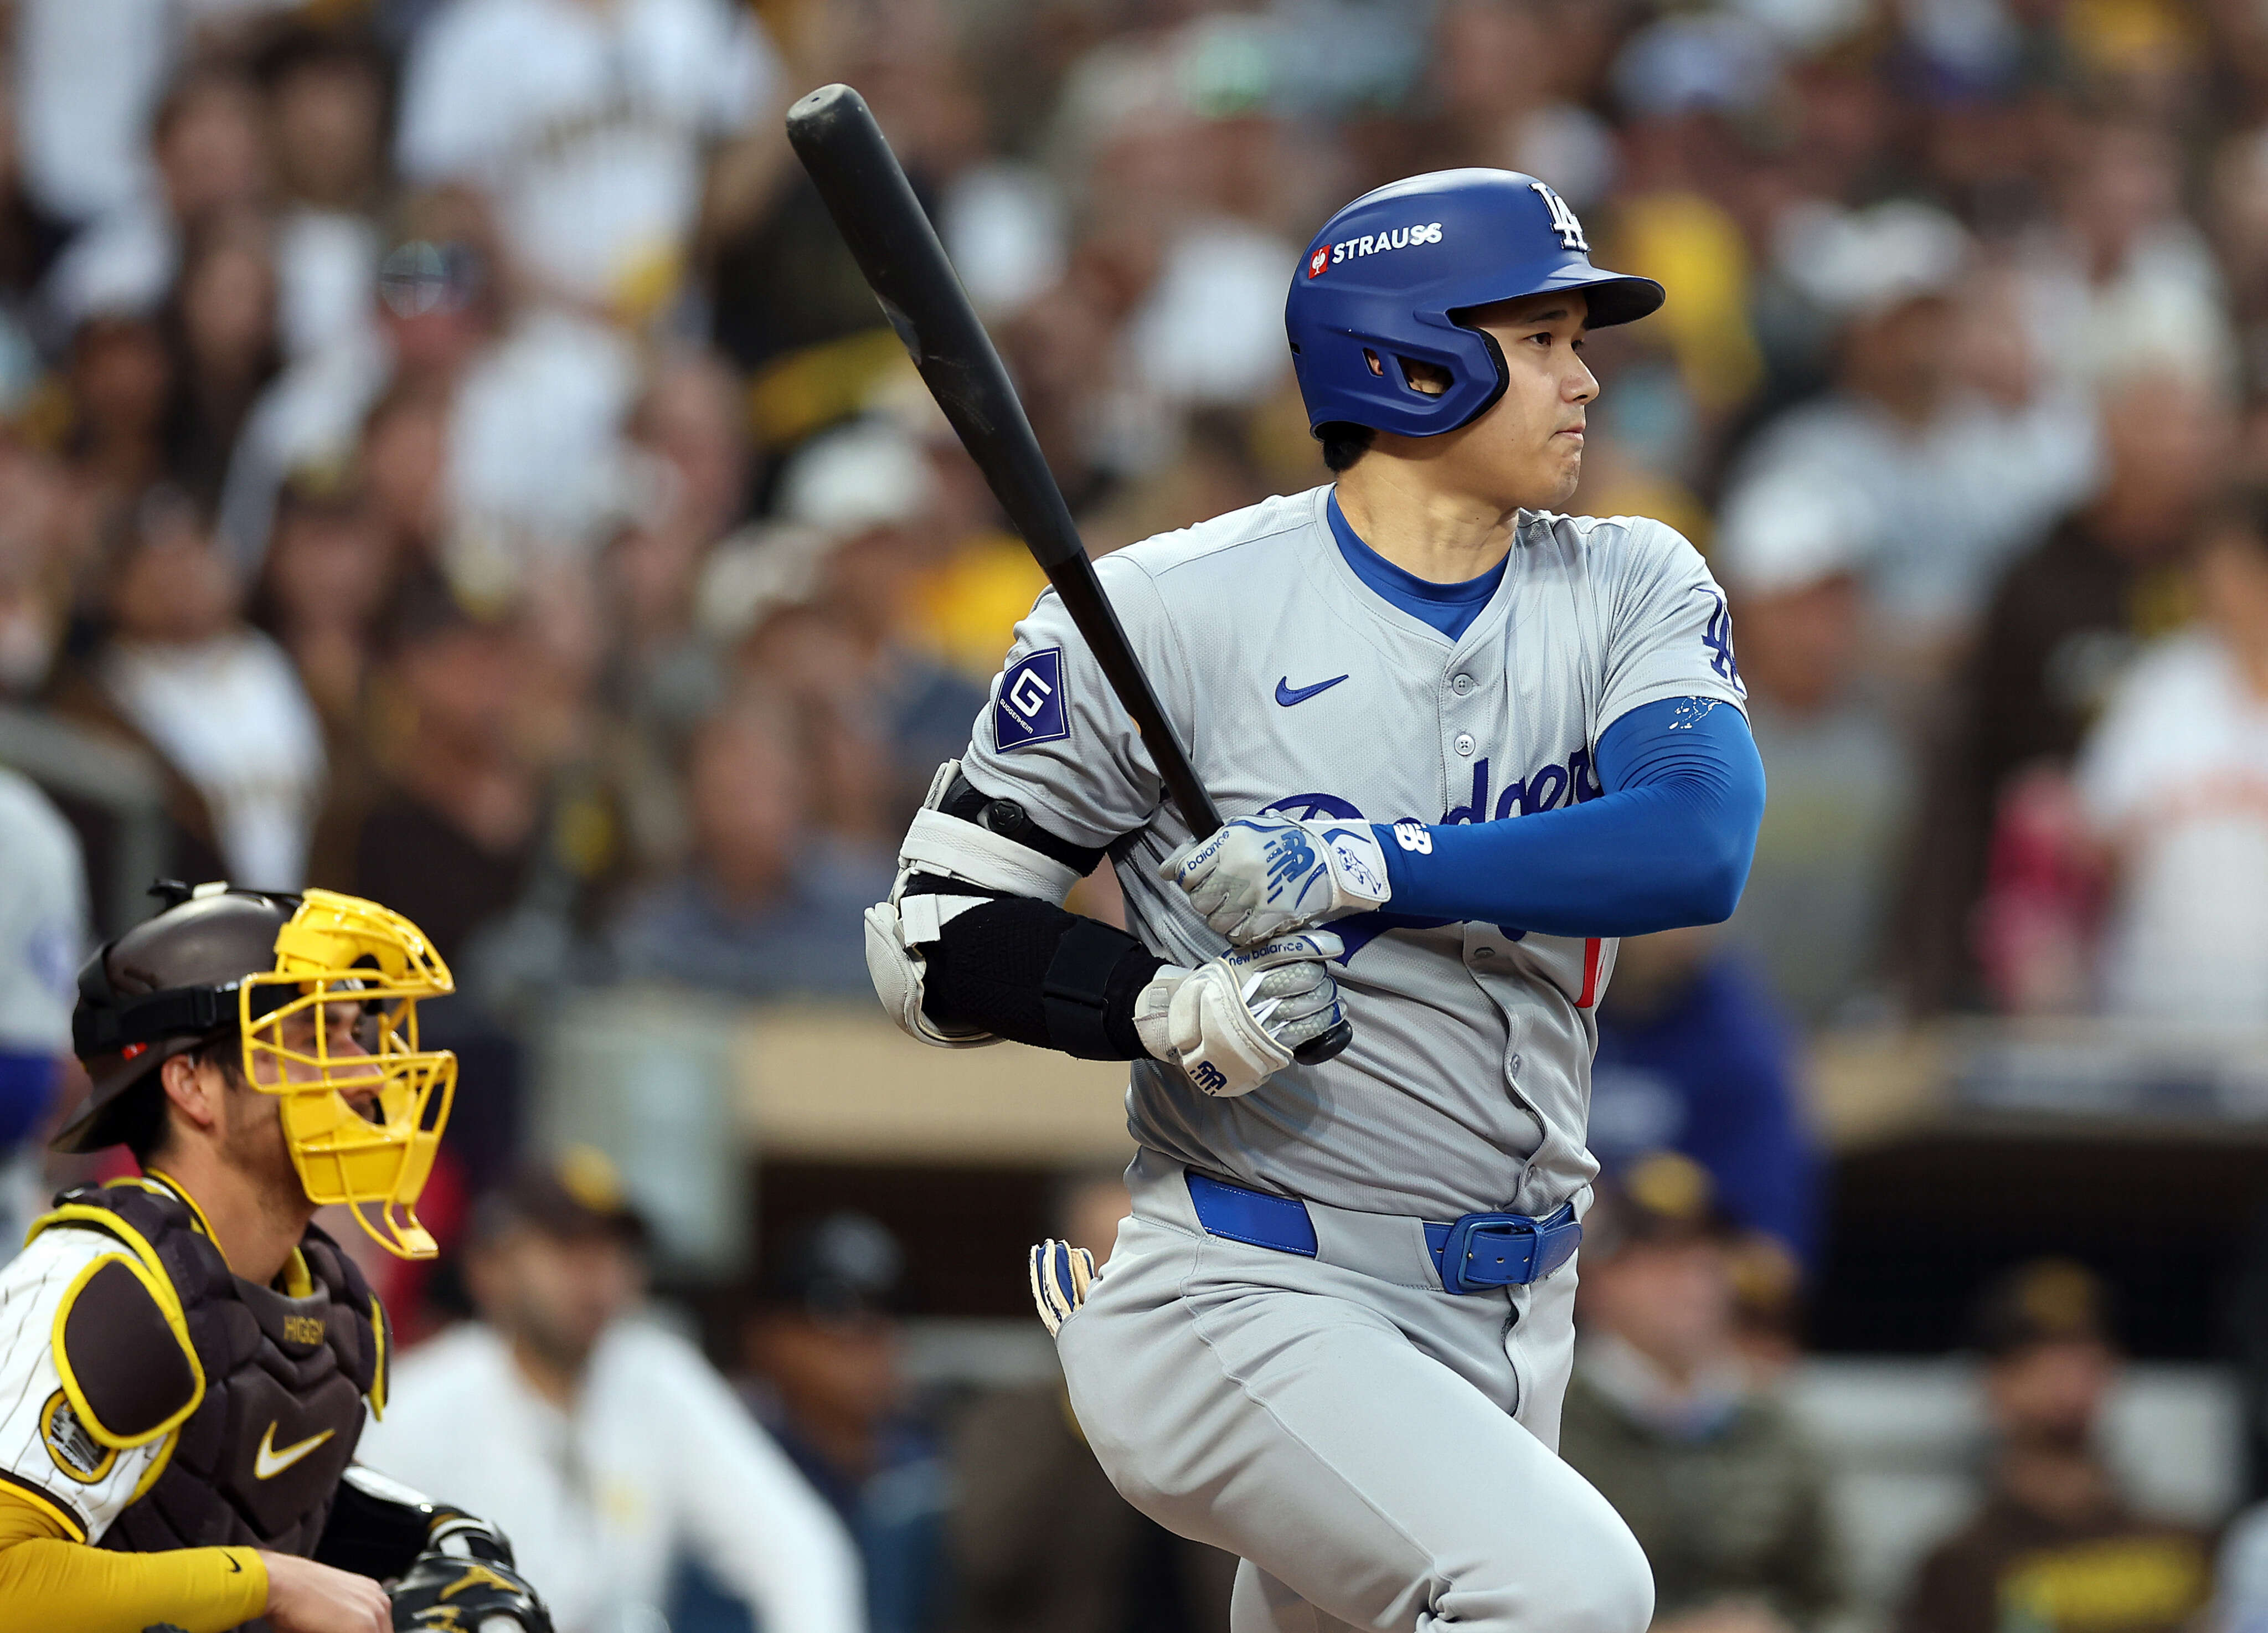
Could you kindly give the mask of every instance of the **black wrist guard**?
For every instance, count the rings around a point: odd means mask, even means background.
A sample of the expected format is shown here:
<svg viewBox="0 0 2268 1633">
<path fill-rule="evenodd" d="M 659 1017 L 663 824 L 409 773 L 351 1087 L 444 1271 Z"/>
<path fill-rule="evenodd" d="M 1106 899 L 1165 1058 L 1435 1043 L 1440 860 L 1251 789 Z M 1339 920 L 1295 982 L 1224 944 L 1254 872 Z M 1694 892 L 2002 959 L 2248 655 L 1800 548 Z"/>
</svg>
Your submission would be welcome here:
<svg viewBox="0 0 2268 1633">
<path fill-rule="evenodd" d="M 1133 1024 L 1135 1001 L 1164 961 L 1124 931 L 1030 897 L 1004 897 L 959 914 L 944 926 L 939 940 L 924 946 L 928 963 L 924 1010 L 939 1026 L 976 1027 L 1002 1037 L 1088 1059 L 1130 1060 L 1146 1057 Z"/>
</svg>

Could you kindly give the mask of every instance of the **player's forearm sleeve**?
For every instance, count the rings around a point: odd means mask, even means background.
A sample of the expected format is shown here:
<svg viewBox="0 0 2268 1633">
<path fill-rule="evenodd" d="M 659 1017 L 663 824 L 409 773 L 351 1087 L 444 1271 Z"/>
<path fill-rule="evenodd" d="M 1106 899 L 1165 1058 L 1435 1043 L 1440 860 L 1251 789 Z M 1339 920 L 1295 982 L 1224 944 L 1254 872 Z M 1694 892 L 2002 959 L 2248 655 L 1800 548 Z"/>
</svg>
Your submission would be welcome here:
<svg viewBox="0 0 2268 1633">
<path fill-rule="evenodd" d="M 269 1583 L 264 1566 L 254 1550 L 245 1548 L 203 1548 L 142 1554 L 115 1552 L 56 1538 L 33 1538 L 0 1547 L 0 1629 L 40 1629 L 42 1633 L 143 1633 L 146 1628 L 169 1623 L 187 1633 L 223 1633 L 260 1615 L 266 1607 Z"/>
<path fill-rule="evenodd" d="M 1478 921 L 1550 935 L 1616 938 L 1720 921 L 1731 915 L 1746 879 L 1764 803 L 1764 773 L 1747 723 L 1737 709 L 1709 700 L 1681 697 L 1641 706 L 1615 720 L 1600 740 L 1597 757 L 1602 796 L 1554 810 L 1475 824 L 1428 827 L 1424 850 L 1410 850 L 1388 826 L 1376 828 L 1388 860 L 1393 914 L 1454 922 Z"/>
</svg>

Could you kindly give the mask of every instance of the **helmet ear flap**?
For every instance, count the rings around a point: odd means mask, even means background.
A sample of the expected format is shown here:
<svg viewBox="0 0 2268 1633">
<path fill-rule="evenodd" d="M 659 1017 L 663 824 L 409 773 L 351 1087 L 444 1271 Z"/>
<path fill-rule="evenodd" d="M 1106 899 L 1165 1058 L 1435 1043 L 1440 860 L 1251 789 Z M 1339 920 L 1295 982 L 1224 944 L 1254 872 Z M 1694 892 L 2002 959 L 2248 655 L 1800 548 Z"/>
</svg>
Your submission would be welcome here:
<svg viewBox="0 0 2268 1633">
<path fill-rule="evenodd" d="M 1494 385 L 1483 401 L 1458 423 L 1459 427 L 1478 417 L 1494 405 L 1509 387 L 1509 368 L 1499 343 L 1494 335 L 1484 328 L 1473 327 L 1460 324 L 1479 338 L 1484 347 L 1493 372 Z"/>
</svg>

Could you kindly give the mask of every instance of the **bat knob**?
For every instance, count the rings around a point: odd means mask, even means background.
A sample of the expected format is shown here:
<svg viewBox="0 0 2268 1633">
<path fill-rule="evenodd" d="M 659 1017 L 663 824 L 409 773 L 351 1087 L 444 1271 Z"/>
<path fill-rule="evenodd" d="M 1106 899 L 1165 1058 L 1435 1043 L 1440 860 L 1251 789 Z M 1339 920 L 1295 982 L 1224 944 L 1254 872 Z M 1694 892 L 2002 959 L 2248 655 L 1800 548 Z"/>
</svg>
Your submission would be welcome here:
<svg viewBox="0 0 2268 1633">
<path fill-rule="evenodd" d="M 1329 1030 L 1295 1048 L 1292 1058 L 1299 1064 L 1311 1066 L 1321 1064 L 1335 1057 L 1344 1050 L 1351 1041 L 1354 1034 L 1351 1022 L 1342 1019 Z"/>
</svg>

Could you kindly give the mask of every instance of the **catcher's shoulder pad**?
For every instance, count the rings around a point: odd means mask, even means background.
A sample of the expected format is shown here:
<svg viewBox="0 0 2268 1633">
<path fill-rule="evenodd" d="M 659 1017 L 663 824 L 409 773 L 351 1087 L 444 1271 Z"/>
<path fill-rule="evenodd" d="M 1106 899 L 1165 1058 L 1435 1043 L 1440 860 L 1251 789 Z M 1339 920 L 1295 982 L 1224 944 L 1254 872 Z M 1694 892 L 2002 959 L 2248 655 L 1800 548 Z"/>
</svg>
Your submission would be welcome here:
<svg viewBox="0 0 2268 1633">
<path fill-rule="evenodd" d="M 145 1445 L 172 1431 L 193 1414 L 202 1401 L 206 1379 L 188 1329 L 181 1300 L 153 1254 L 106 1253 L 90 1262 L 73 1278 L 59 1304 L 52 1331 L 53 1355 L 70 1406 L 86 1431 L 104 1446 L 122 1449 Z"/>
</svg>

